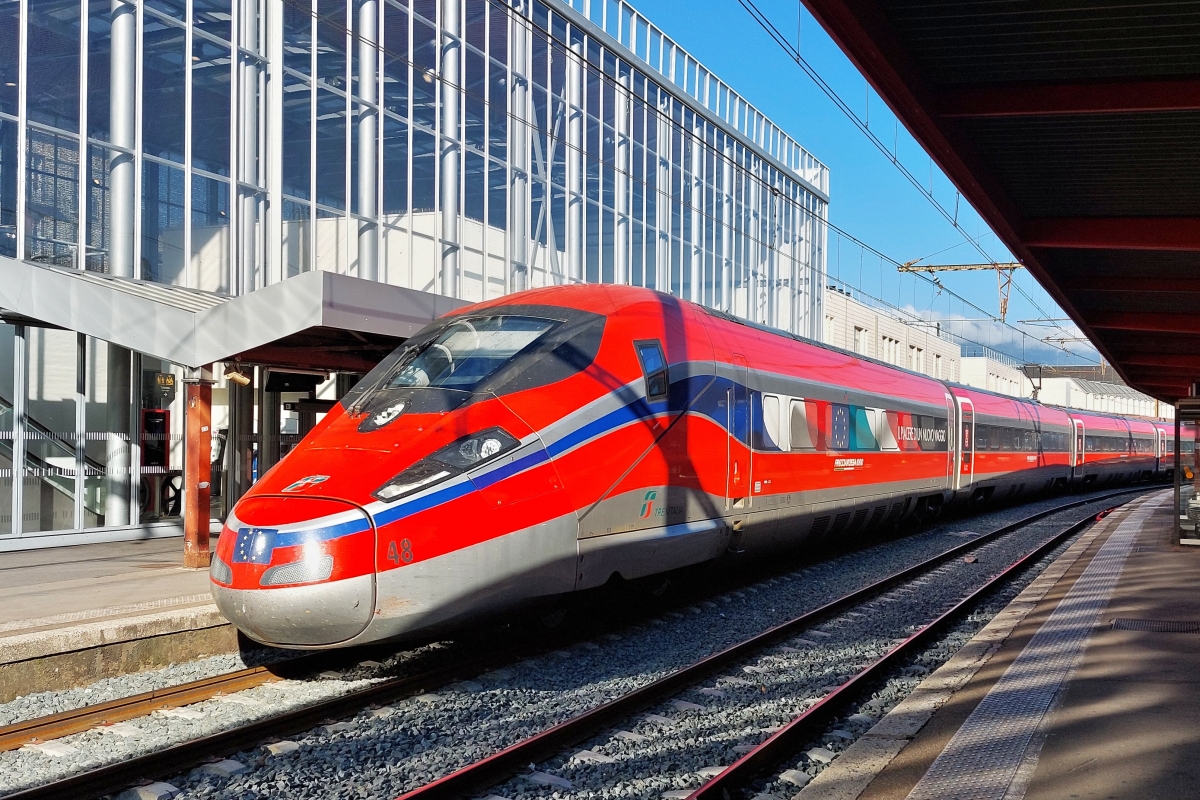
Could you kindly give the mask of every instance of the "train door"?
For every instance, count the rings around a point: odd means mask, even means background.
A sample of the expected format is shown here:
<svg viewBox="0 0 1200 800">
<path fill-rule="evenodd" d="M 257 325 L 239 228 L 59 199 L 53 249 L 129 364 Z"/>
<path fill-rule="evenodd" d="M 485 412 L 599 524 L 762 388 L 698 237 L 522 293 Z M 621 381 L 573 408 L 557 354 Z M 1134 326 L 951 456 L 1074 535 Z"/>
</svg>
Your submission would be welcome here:
<svg viewBox="0 0 1200 800">
<path fill-rule="evenodd" d="M 740 354 L 734 354 L 734 383 L 728 391 L 726 406 L 728 418 L 727 427 L 729 434 L 727 444 L 727 508 L 740 509 L 749 507 L 751 500 L 751 471 L 752 467 L 750 445 L 750 392 L 748 384 L 748 367 L 745 357 Z"/>
<path fill-rule="evenodd" d="M 969 489 L 973 481 L 974 463 L 973 455 L 975 438 L 974 434 L 973 403 L 968 399 L 959 397 L 959 415 L 958 458 L 959 464 L 957 472 L 958 477 L 956 490 Z"/>
<path fill-rule="evenodd" d="M 946 434 L 947 438 L 946 447 L 947 454 L 946 471 L 946 488 L 952 491 L 956 488 L 957 462 L 957 450 L 953 437 L 955 428 L 956 412 L 955 398 L 950 394 L 946 394 L 946 404 L 948 412 Z"/>
<path fill-rule="evenodd" d="M 1085 460 L 1085 430 L 1083 420 L 1072 418 L 1072 422 L 1074 433 L 1072 445 L 1072 477 L 1077 478 L 1081 477 L 1083 473 L 1083 467 Z"/>
</svg>

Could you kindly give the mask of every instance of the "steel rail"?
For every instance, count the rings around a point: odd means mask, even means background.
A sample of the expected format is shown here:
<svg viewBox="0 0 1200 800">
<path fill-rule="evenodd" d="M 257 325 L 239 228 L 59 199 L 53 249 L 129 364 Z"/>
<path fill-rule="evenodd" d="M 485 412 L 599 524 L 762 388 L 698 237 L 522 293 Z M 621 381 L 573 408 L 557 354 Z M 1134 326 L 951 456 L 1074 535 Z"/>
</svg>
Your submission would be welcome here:
<svg viewBox="0 0 1200 800">
<path fill-rule="evenodd" d="M 690 794 L 685 800 L 728 800 L 765 771 L 781 762 L 805 744 L 819 737 L 824 730 L 861 695 L 891 670 L 922 649 L 985 596 L 1040 559 L 1064 541 L 1114 511 L 1115 507 L 1076 522 L 1012 564 L 985 584 L 834 690 L 756 747 Z"/>
<path fill-rule="evenodd" d="M 226 693 L 239 691 L 280 679 L 269 667 L 259 666 L 174 686 L 15 723 L 0 727 L 0 752 L 16 749 L 28 744 L 48 741 L 101 726 L 145 716 L 159 710 L 179 707 L 203 701 Z"/>
<path fill-rule="evenodd" d="M 3 800 L 82 800 L 113 794 L 147 779 L 167 777 L 186 771 L 219 755 L 232 753 L 292 732 L 306 730 L 333 719 L 348 716 L 376 704 L 385 704 L 423 693 L 451 681 L 464 678 L 495 667 L 512 657 L 510 653 L 477 656 L 448 667 L 437 667 L 416 675 L 393 679 L 370 687 L 204 737 L 174 745 L 145 755 L 84 772 L 47 784 L 3 795 Z"/>
<path fill-rule="evenodd" d="M 407 800 L 466 796 L 471 790 L 492 785 L 530 762 L 544 757 L 600 728 L 696 681 L 732 662 L 795 633 L 956 556 L 1046 517 L 1074 508 L 1145 490 L 1143 486 L 1086 498 L 1047 509 L 982 535 L 831 602 L 595 708 L 403 796 Z M 391 703 L 504 664 L 523 654 L 517 648 L 505 649 L 396 679 L 232 729 L 3 796 L 3 800 L 48 800 L 55 797 L 80 800 L 117 792 L 144 779 L 165 777 L 182 772 L 218 755 L 233 753 L 262 741 L 315 726 L 330 719 L 347 716 L 372 705 Z M 148 714 L 157 709 L 187 705 L 231 691 L 237 673 L 220 676 L 0 728 L 0 737 L 49 739 Z M 311 659 L 328 658 L 339 651 L 328 651 L 242 672 L 267 671 Z M 122 716 L 122 706 L 132 709 L 137 701 L 143 711 Z M 214 684 L 223 678 L 232 680 L 224 689 Z M 259 685 L 282 675 L 269 675 L 258 680 Z M 203 684 L 211 684 L 207 696 Z"/>
<path fill-rule="evenodd" d="M 912 578 L 997 538 L 1016 531 L 1046 517 L 1077 507 L 1144 490 L 1135 488 L 1077 501 L 1039 512 L 980 536 L 871 584 L 658 679 L 646 685 L 593 708 L 445 776 L 401 795 L 397 800 L 448 800 L 473 796 L 509 778 L 531 763 L 536 763 L 689 686 L 783 639 L 789 638 Z M 1095 515 L 1090 514 L 1079 525 L 1091 521 Z"/>
</svg>

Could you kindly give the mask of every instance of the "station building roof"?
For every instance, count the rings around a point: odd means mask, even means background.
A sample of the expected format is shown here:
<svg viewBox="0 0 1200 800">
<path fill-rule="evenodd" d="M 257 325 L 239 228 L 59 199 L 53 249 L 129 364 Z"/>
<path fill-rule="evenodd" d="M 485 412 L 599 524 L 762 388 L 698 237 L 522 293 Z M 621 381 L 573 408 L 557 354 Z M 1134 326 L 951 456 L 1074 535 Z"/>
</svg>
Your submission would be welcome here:
<svg viewBox="0 0 1200 800">
<path fill-rule="evenodd" d="M 1200 4 L 1128 0 L 1017 2 L 1013 0 L 804 0 L 808 7 L 959 189 L 1133 387 L 1169 402 L 1188 395 L 1192 384 L 1200 380 Z"/>
<path fill-rule="evenodd" d="M 251 363 L 357 372 L 369 370 L 399 343 L 441 315 L 465 304 L 461 300 L 324 271 L 307 272 L 247 294 L 235 297 L 0 257 L 0 316 L 10 322 L 52 326 L 79 332 L 190 368 L 237 359 Z"/>
</svg>

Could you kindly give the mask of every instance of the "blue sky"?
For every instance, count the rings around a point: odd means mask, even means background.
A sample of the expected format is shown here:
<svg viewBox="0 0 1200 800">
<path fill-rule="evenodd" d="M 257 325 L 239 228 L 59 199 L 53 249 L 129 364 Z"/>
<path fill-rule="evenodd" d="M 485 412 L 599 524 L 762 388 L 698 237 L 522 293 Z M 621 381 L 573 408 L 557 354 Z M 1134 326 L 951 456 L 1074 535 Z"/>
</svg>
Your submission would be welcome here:
<svg viewBox="0 0 1200 800">
<path fill-rule="evenodd" d="M 969 244 L 766 34 L 736 0 L 635 0 L 636 7 L 682 46 L 779 125 L 830 168 L 830 222 L 900 262 L 924 257 L 929 264 L 970 263 L 984 260 Z M 759 8 L 795 42 L 798 33 L 801 53 L 881 140 L 895 147 L 900 161 L 928 187 L 931 173 L 929 158 L 835 44 L 806 10 L 798 21 L 797 0 L 755 0 Z M 891 304 L 942 317 L 979 318 L 979 312 L 936 291 L 926 280 L 896 273 L 895 267 L 847 242 L 839 244 L 831 231 L 828 274 Z M 959 323 L 965 335 L 1023 360 L 1084 363 L 1100 360 L 1088 344 L 1070 343 L 1075 358 L 1025 339 L 1023 352 L 1020 337 L 989 323 Z M 1026 271 L 1016 272 L 1016 282 L 1029 298 L 1012 289 L 1008 315 L 1009 323 L 1049 316 L 1060 319 L 1066 315 Z M 991 315 L 999 313 L 995 272 L 940 273 L 942 283 Z M 964 200 L 958 210 L 959 223 L 995 261 L 1009 261 L 1012 255 Z M 944 208 L 954 210 L 956 191 L 936 166 L 932 165 L 933 193 Z M 1047 326 L 1020 326 L 1036 336 L 1068 334 Z M 1075 336 L 1074 325 L 1062 323 Z"/>
</svg>

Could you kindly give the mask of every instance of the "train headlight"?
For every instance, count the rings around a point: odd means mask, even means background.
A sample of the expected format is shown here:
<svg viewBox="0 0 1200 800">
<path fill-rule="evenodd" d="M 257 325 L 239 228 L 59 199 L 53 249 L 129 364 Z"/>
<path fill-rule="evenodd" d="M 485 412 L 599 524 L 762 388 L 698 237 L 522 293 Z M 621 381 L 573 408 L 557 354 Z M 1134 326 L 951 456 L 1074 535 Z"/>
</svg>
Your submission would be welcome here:
<svg viewBox="0 0 1200 800">
<path fill-rule="evenodd" d="M 519 441 L 499 427 L 466 436 L 455 441 L 409 467 L 378 488 L 372 495 L 383 502 L 392 502 L 438 483 L 451 477 L 479 466 L 519 446 Z"/>
</svg>

